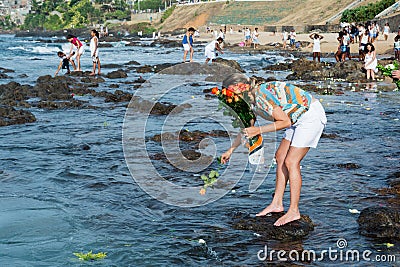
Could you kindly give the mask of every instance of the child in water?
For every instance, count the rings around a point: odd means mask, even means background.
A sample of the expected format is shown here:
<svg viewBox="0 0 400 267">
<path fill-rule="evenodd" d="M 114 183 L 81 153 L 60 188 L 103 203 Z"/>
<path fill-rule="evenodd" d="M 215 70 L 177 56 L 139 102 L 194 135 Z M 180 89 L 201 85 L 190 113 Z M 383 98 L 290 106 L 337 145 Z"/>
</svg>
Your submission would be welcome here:
<svg viewBox="0 0 400 267">
<path fill-rule="evenodd" d="M 57 54 L 60 59 L 61 57 L 61 60 L 56 71 L 54 76 L 58 76 L 57 75 L 61 68 L 63 69 L 67 69 L 66 75 L 70 73 L 69 63 L 70 61 L 72 65 L 75 70 L 75 65 L 74 61 L 70 58 L 64 53 L 60 51 Z"/>
</svg>

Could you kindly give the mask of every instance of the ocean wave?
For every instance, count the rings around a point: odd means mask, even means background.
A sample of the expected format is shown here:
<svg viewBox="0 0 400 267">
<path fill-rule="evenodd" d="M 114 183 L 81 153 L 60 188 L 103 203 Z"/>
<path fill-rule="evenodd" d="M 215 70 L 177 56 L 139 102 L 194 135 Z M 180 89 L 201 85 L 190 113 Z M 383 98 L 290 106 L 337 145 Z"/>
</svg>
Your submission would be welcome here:
<svg viewBox="0 0 400 267">
<path fill-rule="evenodd" d="M 31 47 L 17 46 L 12 46 L 14 47 L 9 47 L 6 49 L 11 50 L 23 51 L 36 54 L 52 54 L 56 53 L 61 50 L 61 47 L 57 47 L 53 46 L 52 47 L 40 46 Z"/>
</svg>

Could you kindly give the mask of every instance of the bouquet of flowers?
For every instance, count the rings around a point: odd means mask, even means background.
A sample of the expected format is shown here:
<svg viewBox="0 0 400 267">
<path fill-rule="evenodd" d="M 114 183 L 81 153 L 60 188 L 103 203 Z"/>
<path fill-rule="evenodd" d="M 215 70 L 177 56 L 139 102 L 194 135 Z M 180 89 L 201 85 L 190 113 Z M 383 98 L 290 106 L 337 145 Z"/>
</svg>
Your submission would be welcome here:
<svg viewBox="0 0 400 267">
<path fill-rule="evenodd" d="M 246 128 L 251 127 L 255 123 L 256 117 L 251 108 L 249 104 L 249 97 L 247 93 L 250 91 L 250 84 L 239 83 L 238 84 L 232 85 L 227 88 L 220 90 L 216 87 L 212 88 L 212 94 L 216 95 L 220 102 L 219 109 L 225 107 L 224 115 L 233 116 L 232 123 L 233 128 Z M 249 150 L 249 162 L 252 164 L 258 164 L 263 163 L 263 139 L 261 135 L 257 135 L 248 139 L 248 143 L 247 146 Z"/>
<path fill-rule="evenodd" d="M 377 65 L 377 69 L 382 72 L 382 75 L 390 77 L 392 77 L 392 71 L 397 70 L 399 70 L 399 62 L 396 61 L 396 60 L 392 63 L 394 64 L 389 64 L 385 66 L 384 66 L 380 64 Z M 394 78 L 393 81 L 396 85 L 398 90 L 399 88 L 400 90 L 400 80 Z"/>
</svg>

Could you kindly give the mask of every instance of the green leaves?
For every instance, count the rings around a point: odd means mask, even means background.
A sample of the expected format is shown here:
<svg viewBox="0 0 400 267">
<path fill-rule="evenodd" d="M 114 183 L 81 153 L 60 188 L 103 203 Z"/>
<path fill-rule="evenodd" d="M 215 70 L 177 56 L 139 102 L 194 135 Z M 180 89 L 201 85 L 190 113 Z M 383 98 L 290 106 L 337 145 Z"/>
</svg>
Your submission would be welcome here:
<svg viewBox="0 0 400 267">
<path fill-rule="evenodd" d="M 375 3 L 371 3 L 367 5 L 358 7 L 353 9 L 348 9 L 343 12 L 340 22 L 355 22 L 366 21 L 374 19 L 376 15 L 383 11 L 387 8 L 394 4 L 397 0 L 382 0 Z"/>
<path fill-rule="evenodd" d="M 93 253 L 92 252 L 92 251 L 87 252 L 89 253 L 81 253 L 83 252 L 76 253 L 72 253 L 81 260 L 85 261 L 92 260 L 99 260 L 103 259 L 107 256 L 105 252 Z"/>
<path fill-rule="evenodd" d="M 385 66 L 384 66 L 380 64 L 377 65 L 377 68 L 380 72 L 381 70 L 382 75 L 390 77 L 392 77 L 392 71 L 395 70 L 399 70 L 400 64 L 399 66 L 399 62 L 395 60 L 393 63 L 394 64 L 389 64 Z M 393 79 L 393 83 L 395 83 L 397 87 L 397 90 L 400 89 L 400 80 L 398 79 Z"/>
</svg>

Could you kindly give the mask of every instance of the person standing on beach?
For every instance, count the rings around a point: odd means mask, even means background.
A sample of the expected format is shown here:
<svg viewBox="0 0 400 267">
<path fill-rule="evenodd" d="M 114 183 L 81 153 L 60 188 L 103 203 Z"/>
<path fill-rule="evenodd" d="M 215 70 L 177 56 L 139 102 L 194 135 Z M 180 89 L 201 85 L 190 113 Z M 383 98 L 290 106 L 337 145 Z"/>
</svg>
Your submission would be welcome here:
<svg viewBox="0 0 400 267">
<path fill-rule="evenodd" d="M 283 30 L 282 35 L 282 48 L 285 49 L 286 49 L 288 37 L 288 32 L 285 30 Z"/>
<path fill-rule="evenodd" d="M 195 31 L 196 30 L 192 27 L 189 27 L 182 40 L 182 44 L 184 49 L 183 62 L 184 64 L 186 61 L 188 51 L 189 53 L 190 51 L 190 62 L 193 62 L 193 56 L 194 52 L 193 45 L 193 35 Z"/>
<path fill-rule="evenodd" d="M 225 34 L 223 30 L 221 28 L 219 32 L 218 38 L 221 37 L 219 38 L 225 39 Z"/>
<path fill-rule="evenodd" d="M 251 34 L 250 29 L 246 27 L 244 32 L 245 36 L 245 46 L 251 46 Z"/>
<path fill-rule="evenodd" d="M 98 43 L 99 41 L 99 33 L 97 30 L 93 29 L 91 32 L 90 48 L 92 61 L 93 63 L 93 69 L 90 75 L 95 75 L 96 68 L 96 64 L 98 68 L 98 75 L 102 74 L 101 73 L 101 65 L 99 57 Z"/>
<path fill-rule="evenodd" d="M 368 42 L 369 36 L 369 34 L 367 30 L 365 30 L 362 35 L 361 38 L 359 46 L 359 59 L 360 61 L 364 61 L 365 59 L 365 49 Z"/>
<path fill-rule="evenodd" d="M 385 23 L 385 25 L 383 29 L 383 35 L 386 42 L 387 40 L 390 32 L 390 28 L 388 23 Z"/>
<path fill-rule="evenodd" d="M 367 71 L 367 79 L 368 81 L 371 77 L 372 80 L 375 80 L 375 72 L 377 72 L 377 61 L 375 48 L 373 44 L 371 43 L 367 43 L 365 51 L 365 64 L 364 66 Z"/>
<path fill-rule="evenodd" d="M 313 33 L 309 36 L 313 41 L 313 61 L 315 61 L 317 57 L 318 61 L 319 62 L 320 62 L 320 58 L 321 50 L 320 43 L 323 38 L 323 36 L 318 34 L 319 33 Z"/>
<path fill-rule="evenodd" d="M 222 54 L 224 53 L 221 48 L 220 46 L 223 42 L 223 39 L 219 37 L 217 40 L 214 40 L 208 44 L 205 48 L 205 54 L 206 58 L 205 63 L 207 64 L 211 59 L 211 62 L 215 61 L 217 55 L 216 51 L 218 51 Z"/>
<path fill-rule="evenodd" d="M 400 60 L 400 35 L 398 34 L 394 39 L 394 48 L 395 58 L 396 60 Z"/>
<path fill-rule="evenodd" d="M 252 34 L 252 38 L 254 46 L 254 49 L 257 49 L 260 43 L 259 40 L 259 35 L 258 28 L 255 28 L 254 32 Z"/>
<path fill-rule="evenodd" d="M 76 56 L 77 65 L 77 67 L 76 71 L 82 71 L 81 68 L 80 58 L 84 52 L 85 47 L 83 43 L 75 36 L 70 34 L 65 38 L 72 44 L 71 47 L 69 55 L 70 58 L 74 56 L 75 58 Z"/>
<path fill-rule="evenodd" d="M 241 143 L 242 135 L 249 138 L 265 133 L 285 130 L 283 138 L 275 154 L 275 158 L 277 163 L 276 174 L 275 193 L 271 203 L 263 210 L 255 215 L 258 216 L 266 216 L 271 213 L 284 211 L 283 200 L 285 190 L 288 180 L 290 185 L 290 205 L 285 215 L 279 218 L 274 224 L 276 226 L 281 226 L 293 221 L 300 219 L 299 203 L 302 183 L 301 167 L 300 164 L 311 148 L 316 148 L 327 121 L 324 109 L 320 102 L 309 93 L 294 85 L 284 82 L 277 81 L 268 83 L 264 82 L 258 82 L 255 78 L 249 79 L 246 75 L 235 73 L 227 77 L 222 84 L 222 88 L 231 89 L 236 93 L 236 88 L 245 88 L 245 90 L 239 89 L 239 96 L 247 95 L 255 113 L 265 119 L 273 121 L 272 123 L 260 126 L 254 126 L 243 129 L 238 135 L 229 149 L 221 155 L 221 162 L 224 164 L 228 162 L 233 152 Z"/>
<path fill-rule="evenodd" d="M 295 45 L 296 37 L 296 33 L 294 29 L 292 29 L 289 35 L 290 39 L 290 46 L 293 48 Z"/>
</svg>

